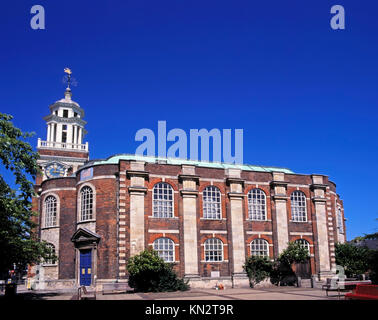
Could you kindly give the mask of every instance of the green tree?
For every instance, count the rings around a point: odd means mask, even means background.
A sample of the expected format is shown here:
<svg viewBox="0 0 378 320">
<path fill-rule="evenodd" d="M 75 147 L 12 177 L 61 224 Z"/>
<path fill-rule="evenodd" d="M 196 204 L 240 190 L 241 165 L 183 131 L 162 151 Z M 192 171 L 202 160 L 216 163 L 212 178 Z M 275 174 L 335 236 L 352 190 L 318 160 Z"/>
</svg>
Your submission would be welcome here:
<svg viewBox="0 0 378 320">
<path fill-rule="evenodd" d="M 369 263 L 371 260 L 371 251 L 367 247 L 359 246 L 355 245 L 351 243 L 335 243 L 335 254 L 336 264 L 341 265 L 344 269 L 347 277 L 353 277 L 364 273 L 369 270 Z"/>
<path fill-rule="evenodd" d="M 45 244 L 32 238 L 32 231 L 35 226 L 31 219 L 34 214 L 31 209 L 31 199 L 34 193 L 32 182 L 28 180 L 28 176 L 34 180 L 39 169 L 37 163 L 38 154 L 33 151 L 29 143 L 25 140 L 33 135 L 33 133 L 24 133 L 19 128 L 15 127 L 11 121 L 13 117 L 10 115 L 0 113 L 0 159 L 4 168 L 12 173 L 14 180 L 15 189 L 12 188 L 5 180 L 2 174 L 0 174 L 0 274 L 6 273 L 15 264 L 20 267 L 24 267 L 28 264 L 37 263 L 42 259 L 56 258 Z"/>
<path fill-rule="evenodd" d="M 289 242 L 288 247 L 279 255 L 278 260 L 279 261 L 288 265 L 292 265 L 294 263 L 302 263 L 306 262 L 309 258 L 309 254 L 307 249 L 297 242 Z"/>
<path fill-rule="evenodd" d="M 271 282 L 278 285 L 293 285 L 296 283 L 297 279 L 292 267 L 293 263 L 304 263 L 308 261 L 309 257 L 309 251 L 300 244 L 296 242 L 289 242 L 288 246 L 279 256 L 273 267 L 271 274 Z"/>
<path fill-rule="evenodd" d="M 137 291 L 145 292 L 174 291 L 180 290 L 183 291 L 190 289 L 188 283 L 182 279 L 179 279 L 173 269 L 173 265 L 165 262 L 162 258 L 159 257 L 157 252 L 151 249 L 148 249 L 141 252 L 141 253 L 130 258 L 127 265 L 127 270 L 129 274 L 129 285 Z"/>
<path fill-rule="evenodd" d="M 243 267 L 247 274 L 249 278 L 250 284 L 251 287 L 255 287 L 254 286 L 270 276 L 273 266 L 272 262 L 266 257 L 255 256 L 251 256 L 246 259 L 246 263 Z"/>
<path fill-rule="evenodd" d="M 373 284 L 377 285 L 378 283 L 378 250 L 371 250 L 371 253 L 369 261 L 369 277 Z"/>
<path fill-rule="evenodd" d="M 378 232 L 374 232 L 376 233 L 368 234 L 364 234 L 366 235 L 362 238 L 370 240 L 377 239 L 378 239 Z"/>
<path fill-rule="evenodd" d="M 350 242 L 357 243 L 364 240 L 371 240 L 378 239 L 378 232 L 374 232 L 376 233 L 368 234 L 364 234 L 364 236 L 358 236 L 351 240 Z"/>
</svg>

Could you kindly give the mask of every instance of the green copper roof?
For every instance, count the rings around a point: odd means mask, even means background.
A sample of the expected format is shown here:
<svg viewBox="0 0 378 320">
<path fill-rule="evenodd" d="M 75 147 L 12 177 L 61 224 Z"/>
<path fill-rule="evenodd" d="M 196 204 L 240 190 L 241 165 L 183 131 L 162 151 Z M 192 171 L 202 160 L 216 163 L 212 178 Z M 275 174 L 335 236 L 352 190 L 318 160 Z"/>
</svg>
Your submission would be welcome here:
<svg viewBox="0 0 378 320">
<path fill-rule="evenodd" d="M 216 162 L 200 161 L 172 158 L 155 157 L 147 156 L 134 155 L 130 154 L 121 154 L 112 156 L 105 160 L 92 160 L 83 167 L 87 167 L 95 165 L 110 164 L 118 164 L 120 160 L 127 160 L 142 161 L 152 163 L 162 162 L 167 164 L 176 165 L 191 165 L 195 166 L 212 168 L 227 169 L 240 169 L 246 171 L 271 172 L 295 173 L 287 168 L 271 167 L 259 166 L 255 165 L 241 164 L 233 164 Z"/>
</svg>

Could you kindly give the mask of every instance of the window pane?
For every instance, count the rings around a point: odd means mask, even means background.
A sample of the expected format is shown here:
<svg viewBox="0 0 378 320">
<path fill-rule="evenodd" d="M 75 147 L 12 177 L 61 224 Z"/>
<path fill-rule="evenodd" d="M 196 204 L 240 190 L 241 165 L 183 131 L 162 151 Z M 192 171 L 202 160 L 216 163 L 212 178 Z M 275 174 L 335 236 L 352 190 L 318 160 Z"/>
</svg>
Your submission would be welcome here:
<svg viewBox="0 0 378 320">
<path fill-rule="evenodd" d="M 153 193 L 153 216 L 161 218 L 169 218 L 173 217 L 173 189 L 169 184 L 165 183 L 159 183 L 154 186 Z"/>
<path fill-rule="evenodd" d="M 310 254 L 310 245 L 308 241 L 304 239 L 299 239 L 294 242 L 301 244 L 300 245 L 303 247 L 307 249 L 309 254 Z"/>
<path fill-rule="evenodd" d="M 47 244 L 46 246 L 50 249 L 52 254 L 55 254 L 55 246 L 51 244 Z M 51 259 L 46 259 L 44 262 L 44 264 L 55 264 L 55 260 Z"/>
<path fill-rule="evenodd" d="M 174 243 L 171 239 L 167 238 L 159 238 L 154 241 L 153 246 L 154 250 L 157 251 L 158 255 L 166 262 L 174 262 Z"/>
<path fill-rule="evenodd" d="M 221 219 L 221 196 L 220 191 L 217 187 L 211 186 L 204 188 L 203 195 L 203 217 L 206 219 Z"/>
<path fill-rule="evenodd" d="M 81 221 L 83 221 L 93 219 L 93 192 L 91 188 L 87 186 L 86 186 L 81 189 Z"/>
<path fill-rule="evenodd" d="M 204 244 L 205 257 L 205 261 L 214 262 L 223 261 L 223 242 L 220 240 L 216 238 L 213 238 L 206 240 Z"/>
<path fill-rule="evenodd" d="M 291 195 L 291 200 L 292 220 L 295 221 L 299 222 L 303 222 L 307 221 L 306 204 L 306 198 L 304 193 L 300 191 L 294 191 Z"/>
<path fill-rule="evenodd" d="M 269 255 L 269 245 L 267 241 L 263 239 L 256 239 L 252 241 L 250 245 L 251 247 L 251 255 L 256 256 L 261 256 L 268 257 Z"/>
<path fill-rule="evenodd" d="M 338 208 L 337 218 L 339 233 L 344 233 L 343 221 L 342 217 L 342 213 L 340 208 Z"/>
<path fill-rule="evenodd" d="M 57 201 L 55 197 L 53 196 L 48 196 L 45 200 L 45 227 L 48 227 L 55 226 L 57 221 Z"/>
<path fill-rule="evenodd" d="M 256 220 L 266 220 L 266 197 L 264 192 L 260 189 L 252 189 L 248 194 L 248 201 L 249 219 Z"/>
</svg>

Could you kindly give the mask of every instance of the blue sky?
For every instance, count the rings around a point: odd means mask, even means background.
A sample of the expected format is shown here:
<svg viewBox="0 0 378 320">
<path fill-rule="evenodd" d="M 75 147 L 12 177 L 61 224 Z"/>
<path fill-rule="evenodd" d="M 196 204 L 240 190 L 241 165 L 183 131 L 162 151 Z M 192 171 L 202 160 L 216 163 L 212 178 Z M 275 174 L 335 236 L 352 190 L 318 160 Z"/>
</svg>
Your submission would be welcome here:
<svg viewBox="0 0 378 320">
<path fill-rule="evenodd" d="M 157 131 L 157 120 L 167 120 L 167 129 L 182 128 L 189 134 L 190 128 L 244 129 L 244 163 L 286 167 L 298 173 L 319 173 L 328 175 L 337 185 L 337 190 L 344 201 L 348 238 L 377 231 L 378 205 L 375 185 L 378 180 L 378 92 L 378 42 L 378 4 L 374 1 L 304 1 L 195 1 L 174 0 L 170 1 L 90 1 L 35 1 L 7 1 L 2 4 L 1 35 L 1 106 L 0 111 L 12 114 L 16 125 L 26 131 L 34 131 L 37 135 L 29 141 L 36 147 L 37 136 L 46 139 L 46 128 L 42 117 L 48 114 L 48 105 L 63 97 L 63 68 L 69 66 L 73 71 L 79 85 L 73 88 L 73 97 L 85 110 L 91 159 L 104 158 L 117 153 L 133 153 L 139 144 L 134 141 L 135 132 L 143 127 Z M 330 7 L 336 4 L 344 5 L 346 15 L 346 30 L 333 31 L 330 26 Z M 30 29 L 30 8 L 36 4 L 44 5 L 46 15 L 46 30 Z"/>
</svg>

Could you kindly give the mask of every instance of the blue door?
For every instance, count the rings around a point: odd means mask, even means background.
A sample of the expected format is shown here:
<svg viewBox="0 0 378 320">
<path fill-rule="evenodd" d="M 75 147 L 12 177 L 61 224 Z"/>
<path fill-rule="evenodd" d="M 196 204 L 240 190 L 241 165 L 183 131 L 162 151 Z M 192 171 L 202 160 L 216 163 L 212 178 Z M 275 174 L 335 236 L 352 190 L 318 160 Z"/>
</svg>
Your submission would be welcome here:
<svg viewBox="0 0 378 320">
<path fill-rule="evenodd" d="M 80 253 L 80 285 L 89 286 L 91 285 L 92 265 L 92 258 L 91 251 L 90 249 L 88 250 L 81 250 Z"/>
</svg>

